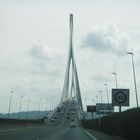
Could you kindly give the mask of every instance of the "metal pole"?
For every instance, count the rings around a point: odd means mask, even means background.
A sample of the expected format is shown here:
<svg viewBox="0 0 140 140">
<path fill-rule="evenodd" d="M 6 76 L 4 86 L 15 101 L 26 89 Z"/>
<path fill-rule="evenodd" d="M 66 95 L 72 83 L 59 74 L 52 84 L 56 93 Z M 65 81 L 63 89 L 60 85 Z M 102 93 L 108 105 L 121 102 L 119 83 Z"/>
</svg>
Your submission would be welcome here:
<svg viewBox="0 0 140 140">
<path fill-rule="evenodd" d="M 23 96 L 21 96 L 19 109 L 19 114 L 18 118 L 20 119 L 21 111 L 22 104 L 22 100 Z"/>
<path fill-rule="evenodd" d="M 100 89 L 99 91 L 101 98 L 101 103 L 103 103 L 102 95 L 102 91 Z"/>
<path fill-rule="evenodd" d="M 116 89 L 118 89 L 118 85 L 117 78 L 117 73 L 115 72 L 111 74 L 113 74 L 114 75 L 115 79 Z M 119 112 L 121 112 L 121 106 L 119 106 Z"/>
<path fill-rule="evenodd" d="M 108 90 L 107 84 L 108 85 L 107 83 L 103 85 L 107 86 L 106 87 L 107 99 L 108 105 L 109 103 L 109 101 Z"/>
<path fill-rule="evenodd" d="M 38 110 L 38 118 L 40 118 L 40 109 L 41 99 L 39 99 L 39 103 Z"/>
<path fill-rule="evenodd" d="M 11 89 L 10 99 L 9 103 L 8 116 L 8 120 L 10 116 L 11 107 L 12 97 L 13 91 Z"/>
<path fill-rule="evenodd" d="M 115 72 L 111 74 L 115 75 L 114 76 L 115 80 L 116 90 L 118 88 L 117 75 L 117 73 Z"/>
<path fill-rule="evenodd" d="M 54 108 L 54 98 L 52 96 L 52 111 Z"/>
<path fill-rule="evenodd" d="M 29 110 L 30 99 L 28 99 L 27 108 L 26 120 L 27 118 L 28 120 Z"/>
<path fill-rule="evenodd" d="M 96 97 L 97 101 L 98 104 L 98 94 Z"/>
<path fill-rule="evenodd" d="M 46 100 L 46 116 L 47 114 L 47 109 L 48 101 L 48 97 Z"/>
<path fill-rule="evenodd" d="M 50 99 L 50 112 L 52 109 L 52 105 L 51 96 Z"/>
<path fill-rule="evenodd" d="M 132 64 L 133 70 L 134 84 L 135 88 L 136 100 L 137 108 L 139 106 L 138 101 L 137 87 L 136 79 L 135 68 L 134 64 L 134 60 L 133 56 L 134 54 L 131 48 L 131 52 L 127 52 L 128 55 L 129 53 L 132 57 Z"/>
</svg>

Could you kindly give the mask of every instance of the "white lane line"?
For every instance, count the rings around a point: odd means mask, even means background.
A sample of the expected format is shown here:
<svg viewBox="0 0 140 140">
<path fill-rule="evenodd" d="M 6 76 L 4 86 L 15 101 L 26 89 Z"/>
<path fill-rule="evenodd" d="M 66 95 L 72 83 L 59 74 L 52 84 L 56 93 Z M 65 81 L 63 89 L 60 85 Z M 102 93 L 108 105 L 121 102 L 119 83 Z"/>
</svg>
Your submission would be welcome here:
<svg viewBox="0 0 140 140">
<path fill-rule="evenodd" d="M 87 130 L 82 129 L 86 134 L 94 140 L 99 140 L 93 136 L 93 135 L 86 131 Z"/>
</svg>

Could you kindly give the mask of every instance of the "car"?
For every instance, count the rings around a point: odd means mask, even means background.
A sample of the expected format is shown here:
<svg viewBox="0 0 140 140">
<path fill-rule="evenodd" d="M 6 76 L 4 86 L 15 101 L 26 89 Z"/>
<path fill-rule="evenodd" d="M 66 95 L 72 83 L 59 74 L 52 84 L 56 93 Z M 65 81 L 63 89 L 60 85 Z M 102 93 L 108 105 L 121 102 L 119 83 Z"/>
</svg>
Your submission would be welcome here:
<svg viewBox="0 0 140 140">
<path fill-rule="evenodd" d="M 75 128 L 76 127 L 76 123 L 73 121 L 71 121 L 70 126 L 71 128 Z"/>
<path fill-rule="evenodd" d="M 54 122 L 54 119 L 51 119 L 51 122 Z"/>
</svg>

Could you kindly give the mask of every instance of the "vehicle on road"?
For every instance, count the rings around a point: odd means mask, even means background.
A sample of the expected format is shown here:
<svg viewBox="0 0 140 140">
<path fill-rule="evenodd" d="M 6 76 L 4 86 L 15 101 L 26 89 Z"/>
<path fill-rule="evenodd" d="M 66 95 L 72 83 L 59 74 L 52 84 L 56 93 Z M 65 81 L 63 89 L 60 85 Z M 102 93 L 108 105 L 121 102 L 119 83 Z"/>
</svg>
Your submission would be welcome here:
<svg viewBox="0 0 140 140">
<path fill-rule="evenodd" d="M 51 119 L 51 122 L 54 122 L 54 119 Z"/>
<path fill-rule="evenodd" d="M 71 128 L 75 128 L 76 127 L 76 123 L 73 121 L 71 121 L 70 126 Z"/>
</svg>

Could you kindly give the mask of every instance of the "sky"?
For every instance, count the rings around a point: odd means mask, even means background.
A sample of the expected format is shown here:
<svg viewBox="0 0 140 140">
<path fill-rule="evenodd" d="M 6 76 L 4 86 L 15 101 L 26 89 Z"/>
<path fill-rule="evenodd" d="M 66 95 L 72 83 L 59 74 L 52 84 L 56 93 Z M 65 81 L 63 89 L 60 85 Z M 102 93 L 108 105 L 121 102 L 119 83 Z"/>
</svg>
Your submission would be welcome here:
<svg viewBox="0 0 140 140">
<path fill-rule="evenodd" d="M 41 99 L 41 105 L 40 109 L 42 110 L 49 109 L 59 103 L 61 97 L 63 86 L 65 70 L 68 57 L 69 41 L 69 14 L 73 12 L 74 18 L 74 50 L 78 72 L 81 93 L 84 109 L 87 104 L 96 104 L 98 95 L 98 102 L 100 102 L 99 90 L 102 90 L 103 101 L 107 102 L 106 90 L 104 85 L 107 81 L 109 92 L 109 99 L 111 103 L 111 89 L 115 88 L 115 84 L 113 72 L 117 73 L 118 88 L 130 88 L 130 107 L 135 107 L 136 103 L 131 58 L 131 56 L 125 53 L 131 50 L 131 46 L 135 54 L 134 57 L 139 102 L 140 100 L 140 86 L 139 74 L 140 68 L 139 56 L 140 50 L 139 48 L 140 44 L 140 1 L 138 0 L 74 0 L 16 0 L 0 0 L 0 80 L 0 112 L 7 113 L 11 91 L 12 89 L 13 92 L 11 108 L 11 112 L 19 112 L 19 104 L 21 96 L 24 96 L 22 102 L 22 112 L 27 110 L 28 99 L 30 99 L 30 105 L 29 110 L 37 110 Z M 128 109 L 128 107 L 123 107 L 123 110 Z"/>
</svg>

